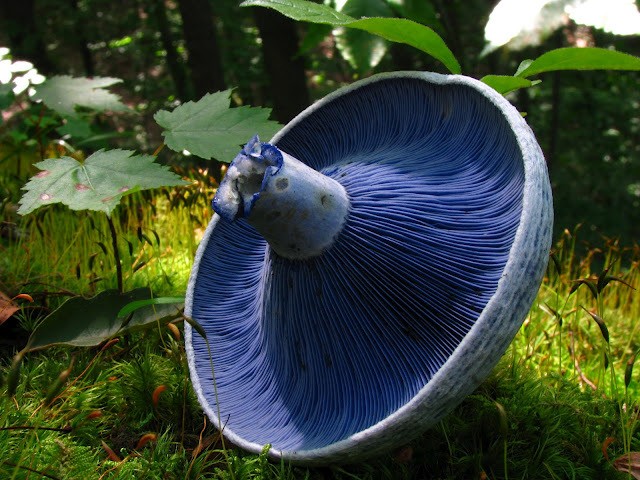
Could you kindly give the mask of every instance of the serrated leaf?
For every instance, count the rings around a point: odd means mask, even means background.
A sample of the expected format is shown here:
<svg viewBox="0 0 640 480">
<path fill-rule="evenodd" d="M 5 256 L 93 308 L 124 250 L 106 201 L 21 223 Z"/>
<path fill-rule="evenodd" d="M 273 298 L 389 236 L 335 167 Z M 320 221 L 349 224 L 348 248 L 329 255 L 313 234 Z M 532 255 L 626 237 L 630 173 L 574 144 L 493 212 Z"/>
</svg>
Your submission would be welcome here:
<svg viewBox="0 0 640 480">
<path fill-rule="evenodd" d="M 106 151 L 101 150 L 93 154 L 82 163 L 70 157 L 63 157 L 59 159 L 47 159 L 34 165 L 41 171 L 30 179 L 23 189 L 27 191 L 21 198 L 18 213 L 23 215 L 31 212 L 42 206 L 54 203 L 62 203 L 74 210 L 87 210 L 103 211 L 109 216 L 122 197 L 136 191 L 167 186 L 175 186 L 188 184 L 166 167 L 154 162 L 155 157 L 147 155 L 134 155 L 132 151 L 115 149 Z"/>
<path fill-rule="evenodd" d="M 65 76 L 55 76 L 46 80 L 43 84 L 39 85 L 33 98 L 42 101 L 50 108 L 64 116 L 73 117 L 77 115 L 76 106 L 85 107 L 97 111 L 125 111 L 129 110 L 120 100 L 119 96 L 110 92 L 106 88 L 123 81 L 117 78 L 103 77 L 90 78 Z"/>
<path fill-rule="evenodd" d="M 585 48 L 573 47 L 566 47 L 553 50 L 545 53 L 530 63 L 524 68 L 519 68 L 516 75 L 520 77 L 529 77 L 540 73 L 564 70 L 640 70 L 640 58 L 624 53 L 613 50 L 594 47 Z"/>
<path fill-rule="evenodd" d="M 159 111 L 153 116 L 157 123 L 166 130 L 162 133 L 165 138 L 165 144 L 174 151 L 188 150 L 192 154 L 205 159 L 214 159 L 224 162 L 231 162 L 248 139 L 257 134 L 264 138 L 271 138 L 282 126 L 276 122 L 268 120 L 271 110 L 266 108 L 256 108 L 244 106 L 230 109 L 230 101 L 231 89 L 207 95 L 196 102 L 188 102 L 171 111 Z"/>
<path fill-rule="evenodd" d="M 274 9 L 294 20 L 328 24 L 363 30 L 394 42 L 410 45 L 432 56 L 443 63 L 451 73 L 461 73 L 460 64 L 440 36 L 430 28 L 408 19 L 394 18 L 367 18 L 357 19 L 336 11 L 329 7 L 304 0 L 245 0 L 240 6 L 260 6 Z"/>
<path fill-rule="evenodd" d="M 533 81 L 523 78 L 513 76 L 493 75 L 488 75 L 481 78 L 481 81 L 491 87 L 499 93 L 503 95 L 522 88 L 528 88 L 536 84 Z"/>
</svg>

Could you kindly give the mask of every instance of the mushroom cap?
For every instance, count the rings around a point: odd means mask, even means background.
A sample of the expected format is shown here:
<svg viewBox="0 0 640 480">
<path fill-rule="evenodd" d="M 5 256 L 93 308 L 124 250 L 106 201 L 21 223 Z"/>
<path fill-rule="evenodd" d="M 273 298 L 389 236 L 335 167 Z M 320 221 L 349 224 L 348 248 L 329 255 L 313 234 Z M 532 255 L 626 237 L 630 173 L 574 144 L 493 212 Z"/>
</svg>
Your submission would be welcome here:
<svg viewBox="0 0 640 480">
<path fill-rule="evenodd" d="M 273 137 L 270 143 L 344 185 L 351 203 L 345 225 L 333 244 L 317 257 L 293 261 L 278 256 L 243 218 L 230 223 L 215 214 L 197 251 L 187 293 L 185 312 L 205 329 L 212 356 L 203 337 L 185 324 L 185 338 L 192 383 L 206 414 L 235 446 L 257 453 L 270 443 L 270 456 L 304 464 L 348 463 L 404 444 L 446 415 L 488 375 L 511 342 L 536 296 L 547 262 L 552 230 L 552 198 L 545 161 L 533 134 L 519 112 L 493 89 L 470 77 L 420 72 L 398 72 L 376 75 L 334 92 L 305 110 Z"/>
</svg>

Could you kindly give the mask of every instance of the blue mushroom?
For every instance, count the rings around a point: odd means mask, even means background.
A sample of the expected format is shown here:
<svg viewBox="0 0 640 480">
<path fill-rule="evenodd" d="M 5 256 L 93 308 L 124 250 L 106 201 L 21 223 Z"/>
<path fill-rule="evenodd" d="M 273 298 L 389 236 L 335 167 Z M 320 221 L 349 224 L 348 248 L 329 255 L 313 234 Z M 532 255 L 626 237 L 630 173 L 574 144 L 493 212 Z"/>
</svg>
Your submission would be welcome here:
<svg viewBox="0 0 640 480">
<path fill-rule="evenodd" d="M 308 465 L 352 462 L 400 446 L 442 418 L 485 379 L 507 348 L 536 296 L 547 262 L 552 230 L 552 198 L 545 162 L 534 135 L 518 111 L 495 91 L 473 78 L 418 72 L 379 74 L 337 91 L 305 110 L 266 143 L 254 136 L 232 162 L 212 204 L 216 212 L 198 250 L 187 292 L 186 313 L 203 327 L 212 351 L 196 330 L 186 326 L 186 343 L 192 382 L 204 411 L 233 444 L 256 453 L 269 443 L 271 457 Z"/>
</svg>

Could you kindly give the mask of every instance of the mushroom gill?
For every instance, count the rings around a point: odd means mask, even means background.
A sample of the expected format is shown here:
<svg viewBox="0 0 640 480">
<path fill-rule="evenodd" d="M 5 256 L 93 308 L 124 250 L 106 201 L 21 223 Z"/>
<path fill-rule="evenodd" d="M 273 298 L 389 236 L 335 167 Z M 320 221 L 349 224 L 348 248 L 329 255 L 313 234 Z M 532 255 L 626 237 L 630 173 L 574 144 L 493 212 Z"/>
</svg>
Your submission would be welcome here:
<svg viewBox="0 0 640 480">
<path fill-rule="evenodd" d="M 377 75 L 331 94 L 299 115 L 267 144 L 253 138 L 236 158 L 213 204 L 217 211 L 199 248 L 189 285 L 186 313 L 202 325 L 211 344 L 217 393 L 205 340 L 188 327 L 186 340 L 193 383 L 205 411 L 234 443 L 255 453 L 270 443 L 272 456 L 308 464 L 351 461 L 402 444 L 434 423 L 470 393 L 493 368 L 517 331 L 539 287 L 551 241 L 551 195 L 544 159 L 534 136 L 518 112 L 494 90 L 468 77 L 410 72 Z M 299 205 L 306 215 L 286 215 L 276 191 L 280 179 L 287 178 L 286 205 Z M 328 215 L 321 207 L 312 212 L 304 205 L 328 192 L 336 200 Z M 252 177 L 248 191 L 236 181 Z M 299 165 L 300 175 L 290 175 L 289 165 Z"/>
</svg>

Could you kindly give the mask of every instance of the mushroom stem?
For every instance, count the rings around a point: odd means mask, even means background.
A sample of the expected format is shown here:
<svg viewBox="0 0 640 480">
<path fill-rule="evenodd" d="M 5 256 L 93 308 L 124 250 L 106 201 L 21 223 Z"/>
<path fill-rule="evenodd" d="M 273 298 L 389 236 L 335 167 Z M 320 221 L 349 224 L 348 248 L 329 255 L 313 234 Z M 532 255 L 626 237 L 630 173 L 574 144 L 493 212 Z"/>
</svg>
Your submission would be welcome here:
<svg viewBox="0 0 640 480">
<path fill-rule="evenodd" d="M 219 187 L 213 201 L 213 208 L 221 217 L 229 221 L 243 217 L 263 236 L 275 253 L 288 259 L 303 259 L 319 255 L 335 241 L 345 222 L 349 208 L 349 199 L 345 189 L 341 184 L 319 172 L 270 144 L 260 142 L 258 137 L 254 136 L 234 159 Z"/>
</svg>

